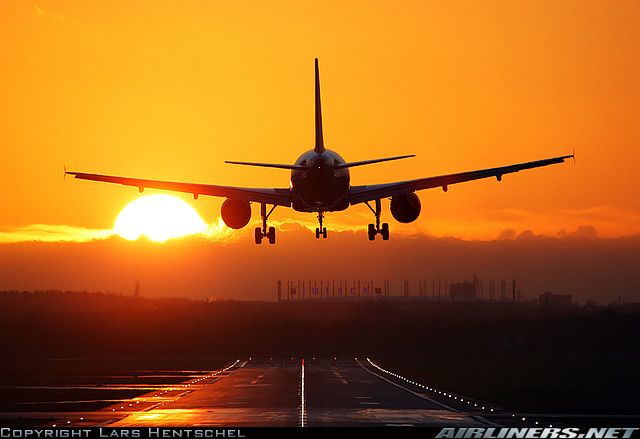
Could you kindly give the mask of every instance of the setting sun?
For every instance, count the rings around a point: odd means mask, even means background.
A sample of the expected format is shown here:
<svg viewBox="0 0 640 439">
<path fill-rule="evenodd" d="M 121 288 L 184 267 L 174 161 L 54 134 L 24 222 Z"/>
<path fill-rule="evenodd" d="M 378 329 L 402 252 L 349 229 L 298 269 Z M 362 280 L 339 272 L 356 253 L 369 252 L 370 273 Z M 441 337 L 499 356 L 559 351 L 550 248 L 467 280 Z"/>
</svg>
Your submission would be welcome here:
<svg viewBox="0 0 640 439">
<path fill-rule="evenodd" d="M 167 240 L 203 232 L 207 229 L 207 225 L 193 208 L 187 203 L 178 197 L 162 194 L 155 194 L 141 197 L 130 203 L 120 212 L 114 224 L 113 231 L 120 236 L 129 240 L 135 240 L 145 236 L 154 242 L 163 242 Z"/>
</svg>

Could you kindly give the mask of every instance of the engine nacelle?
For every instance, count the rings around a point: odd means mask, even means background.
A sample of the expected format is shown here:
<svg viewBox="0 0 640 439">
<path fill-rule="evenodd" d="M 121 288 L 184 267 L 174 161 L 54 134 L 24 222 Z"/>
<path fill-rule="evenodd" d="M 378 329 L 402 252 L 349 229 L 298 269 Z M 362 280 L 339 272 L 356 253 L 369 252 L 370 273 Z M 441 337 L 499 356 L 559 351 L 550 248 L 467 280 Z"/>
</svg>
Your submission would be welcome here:
<svg viewBox="0 0 640 439">
<path fill-rule="evenodd" d="M 419 217 L 421 210 L 421 203 L 418 197 L 415 193 L 408 193 L 392 197 L 390 205 L 390 209 L 393 216 L 399 223 L 409 223 L 414 221 Z"/>
<path fill-rule="evenodd" d="M 228 227 L 235 229 L 240 229 L 247 225 L 251 217 L 251 210 L 250 203 L 247 201 L 228 199 L 223 202 L 221 209 L 221 215 L 223 220 Z"/>
</svg>

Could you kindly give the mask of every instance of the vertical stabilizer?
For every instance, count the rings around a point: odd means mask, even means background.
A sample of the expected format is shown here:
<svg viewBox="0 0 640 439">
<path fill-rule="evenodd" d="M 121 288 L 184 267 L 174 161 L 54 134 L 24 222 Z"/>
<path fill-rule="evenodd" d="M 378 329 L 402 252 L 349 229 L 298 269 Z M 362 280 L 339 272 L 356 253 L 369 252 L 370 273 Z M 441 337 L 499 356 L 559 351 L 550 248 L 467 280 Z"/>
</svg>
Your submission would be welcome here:
<svg viewBox="0 0 640 439">
<path fill-rule="evenodd" d="M 315 62 L 315 143 L 314 152 L 321 153 L 325 151 L 323 139 L 322 119 L 319 75 L 318 60 L 316 57 Z"/>
</svg>

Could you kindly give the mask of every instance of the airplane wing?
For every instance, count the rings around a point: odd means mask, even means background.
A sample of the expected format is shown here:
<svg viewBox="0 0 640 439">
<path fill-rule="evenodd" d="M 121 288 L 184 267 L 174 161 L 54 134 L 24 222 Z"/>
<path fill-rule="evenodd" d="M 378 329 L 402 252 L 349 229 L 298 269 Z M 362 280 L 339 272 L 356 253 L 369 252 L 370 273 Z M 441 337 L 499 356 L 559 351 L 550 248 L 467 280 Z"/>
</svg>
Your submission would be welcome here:
<svg viewBox="0 0 640 439">
<path fill-rule="evenodd" d="M 364 202 L 393 196 L 425 189 L 440 187 L 446 192 L 449 185 L 474 180 L 491 177 L 496 177 L 498 181 L 501 181 L 503 175 L 529 169 L 546 166 L 554 164 L 563 163 L 566 159 L 574 157 L 574 154 L 501 167 L 486 169 L 418 179 L 392 183 L 357 186 L 350 187 L 350 204 L 352 205 Z"/>
<path fill-rule="evenodd" d="M 223 197 L 246 201 L 270 204 L 291 207 L 291 198 L 290 189 L 286 188 L 248 188 L 176 182 L 133 178 L 65 171 L 65 174 L 73 175 L 77 179 L 114 183 L 129 186 L 137 187 L 141 193 L 146 188 L 158 189 L 188 193 L 193 194 L 194 198 L 203 195 Z"/>
</svg>

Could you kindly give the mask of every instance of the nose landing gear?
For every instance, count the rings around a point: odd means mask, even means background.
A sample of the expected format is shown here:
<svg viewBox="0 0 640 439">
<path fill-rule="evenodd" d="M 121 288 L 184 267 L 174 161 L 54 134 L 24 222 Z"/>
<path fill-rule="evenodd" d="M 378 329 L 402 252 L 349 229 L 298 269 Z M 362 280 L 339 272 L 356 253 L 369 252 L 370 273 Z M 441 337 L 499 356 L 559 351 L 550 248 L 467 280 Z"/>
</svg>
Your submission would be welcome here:
<svg viewBox="0 0 640 439">
<path fill-rule="evenodd" d="M 325 227 L 323 227 L 323 212 L 318 212 L 319 227 L 315 229 L 315 233 L 316 239 L 320 239 L 321 235 L 325 240 L 327 237 L 327 231 Z"/>
<path fill-rule="evenodd" d="M 275 244 L 276 240 L 276 232 L 274 227 L 267 227 L 267 222 L 268 218 L 275 209 L 276 205 L 273 205 L 267 214 L 265 203 L 261 203 L 261 209 L 262 227 L 255 227 L 255 244 L 261 244 L 263 239 L 267 237 L 269 244 Z"/>
<path fill-rule="evenodd" d="M 380 199 L 375 199 L 375 209 L 370 206 L 369 202 L 364 202 L 374 214 L 376 219 L 375 224 L 368 224 L 368 239 L 371 241 L 375 240 L 377 234 L 381 235 L 383 240 L 389 240 L 389 227 L 388 223 L 383 223 L 381 227 L 380 223 L 381 209 L 381 204 Z"/>
</svg>

